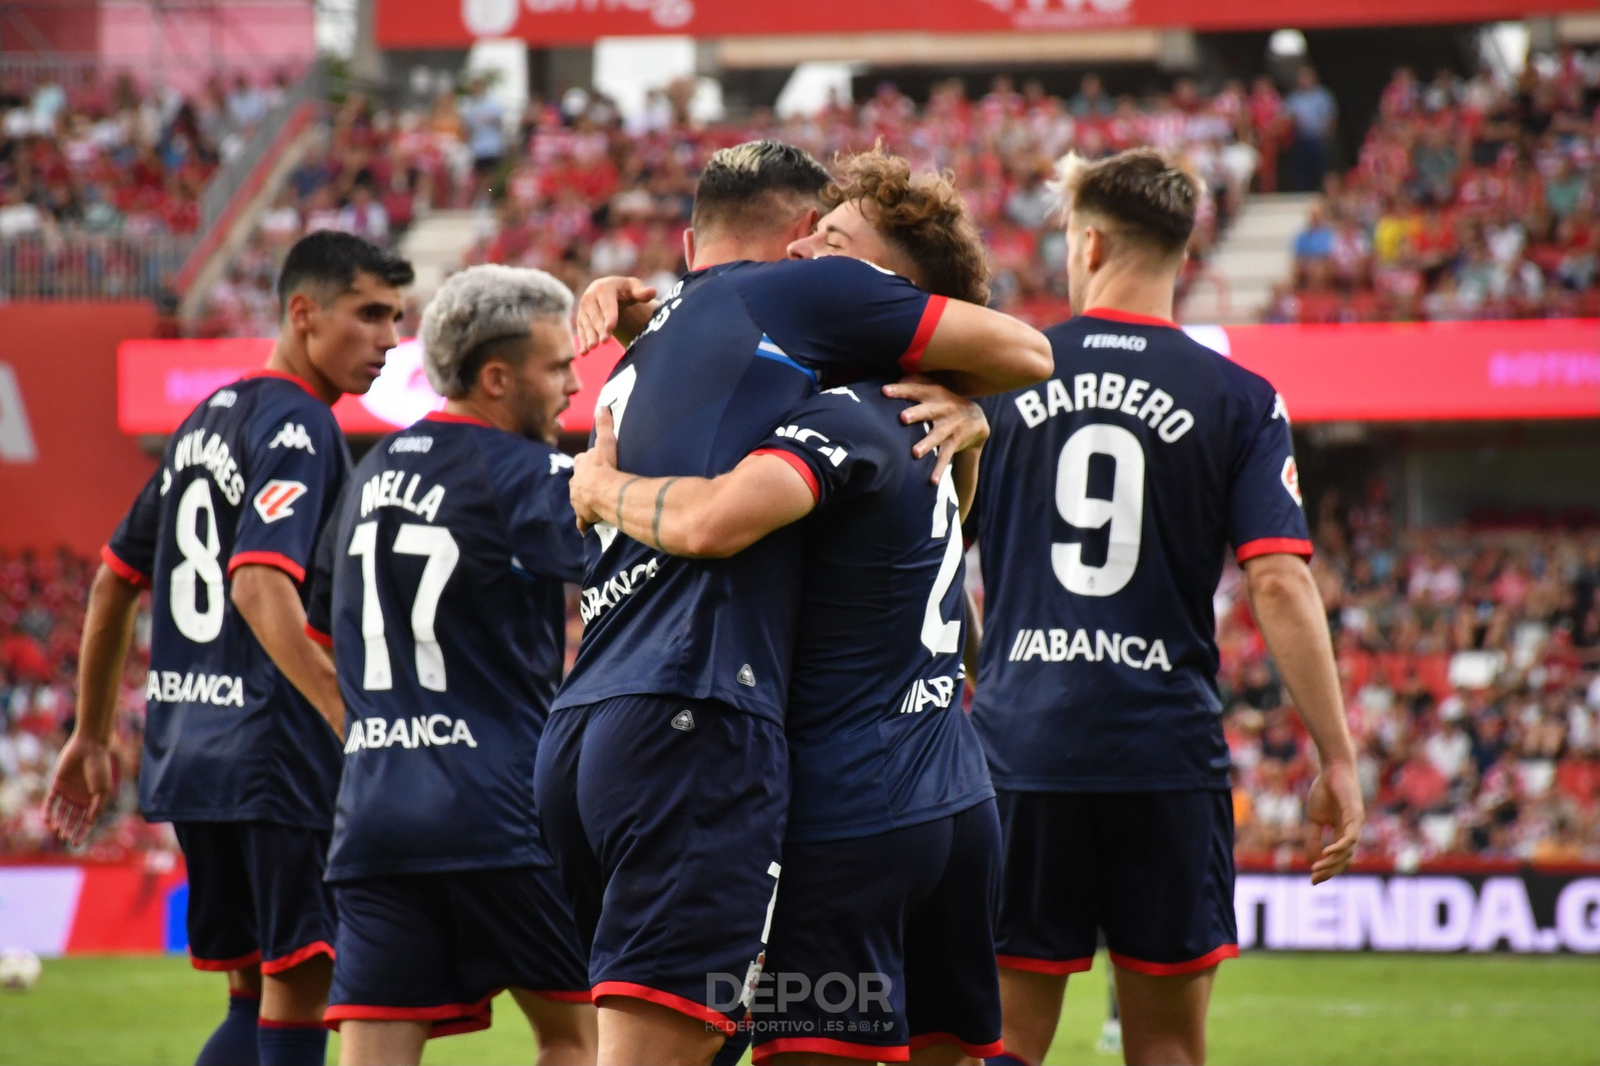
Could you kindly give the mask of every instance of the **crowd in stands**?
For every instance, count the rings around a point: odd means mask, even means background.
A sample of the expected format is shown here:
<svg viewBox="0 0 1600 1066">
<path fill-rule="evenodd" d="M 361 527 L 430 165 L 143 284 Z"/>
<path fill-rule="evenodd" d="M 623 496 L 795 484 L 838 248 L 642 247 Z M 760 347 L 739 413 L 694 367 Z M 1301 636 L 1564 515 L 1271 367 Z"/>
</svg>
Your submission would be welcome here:
<svg viewBox="0 0 1600 1066">
<path fill-rule="evenodd" d="M 1568 48 L 1530 63 L 1509 87 L 1482 73 L 1467 80 L 1443 70 L 1426 82 L 1404 67 L 1395 70 L 1353 169 L 1327 178 L 1307 228 L 1296 238 L 1294 278 L 1279 289 L 1266 311 L 1267 321 L 1304 322 L 1455 320 L 1591 316 L 1600 315 L 1600 54 L 1584 55 Z"/>
<path fill-rule="evenodd" d="M 284 91 L 286 75 L 263 87 L 240 75 L 227 81 L 215 75 L 194 98 L 151 90 L 125 71 L 103 80 L 91 67 L 78 77 L 4 75 L 0 80 L 0 259 L 7 297 L 153 295 L 181 260 L 181 239 L 194 234 L 200 223 L 200 193 L 216 167 L 232 155 Z"/>
<path fill-rule="evenodd" d="M 1327 605 L 1369 816 L 1359 855 L 1407 866 L 1453 856 L 1545 862 L 1600 862 L 1600 526 L 1570 532 L 1395 528 L 1385 494 L 1376 486 L 1367 498 L 1345 505 L 1327 493 L 1316 523 L 1314 572 Z M 53 759 L 72 722 L 77 647 L 93 563 L 63 553 L 0 558 L 0 857 L 56 851 L 39 810 Z M 1225 730 L 1234 760 L 1238 852 L 1243 860 L 1281 863 L 1305 852 L 1305 793 L 1315 772 L 1315 755 L 1252 622 L 1236 568 L 1226 575 L 1216 598 Z M 89 854 L 108 860 L 174 845 L 166 827 L 146 825 L 135 813 L 149 622 L 142 614 L 119 698 L 115 743 L 121 781 L 116 801 L 90 842 Z M 575 605 L 569 603 L 568 663 L 582 631 Z"/>
</svg>

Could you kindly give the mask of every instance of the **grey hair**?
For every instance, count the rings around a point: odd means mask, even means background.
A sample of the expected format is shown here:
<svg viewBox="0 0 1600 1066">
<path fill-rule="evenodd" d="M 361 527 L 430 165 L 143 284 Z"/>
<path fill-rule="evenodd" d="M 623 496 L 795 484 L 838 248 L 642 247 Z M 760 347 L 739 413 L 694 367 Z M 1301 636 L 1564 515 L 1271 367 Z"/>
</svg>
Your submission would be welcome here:
<svg viewBox="0 0 1600 1066">
<path fill-rule="evenodd" d="M 446 279 L 422 314 L 421 333 L 424 369 L 431 387 L 442 396 L 461 395 L 471 384 L 460 379 L 460 371 L 472 352 L 489 342 L 530 335 L 533 319 L 555 315 L 565 322 L 572 313 L 573 293 L 564 283 L 545 271 L 491 264 L 469 267 Z"/>
</svg>

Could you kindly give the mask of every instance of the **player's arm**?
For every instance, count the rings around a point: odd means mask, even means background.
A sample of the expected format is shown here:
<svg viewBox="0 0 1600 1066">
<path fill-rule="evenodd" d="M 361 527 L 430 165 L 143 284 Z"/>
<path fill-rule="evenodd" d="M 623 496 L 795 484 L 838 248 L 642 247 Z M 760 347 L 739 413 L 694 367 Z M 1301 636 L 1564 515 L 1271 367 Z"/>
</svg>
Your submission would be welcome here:
<svg viewBox="0 0 1600 1066">
<path fill-rule="evenodd" d="M 579 355 L 586 354 L 600 344 L 609 336 L 614 336 L 625 348 L 643 331 L 659 306 L 655 289 L 635 277 L 609 276 L 592 281 L 580 299 L 574 322 L 576 346 Z"/>
<path fill-rule="evenodd" d="M 75 726 L 57 761 L 45 805 L 48 826 L 60 839 L 77 846 L 95 823 L 114 787 L 110 752 L 120 680 L 132 638 L 141 586 L 102 564 L 91 585 L 80 649 Z"/>
<path fill-rule="evenodd" d="M 1008 315 L 973 304 L 950 299 L 941 314 L 926 347 L 913 369 L 935 376 L 953 390 L 969 397 L 1010 391 L 1043 381 L 1054 371 L 1054 360 L 1049 341 L 1041 332 Z"/>
<path fill-rule="evenodd" d="M 1248 597 L 1263 638 L 1316 745 L 1322 765 L 1307 800 L 1307 814 L 1314 822 L 1333 828 L 1337 839 L 1323 848 L 1312 864 L 1312 883 L 1320 883 L 1342 872 L 1350 864 L 1364 819 L 1364 806 L 1324 606 L 1306 561 L 1296 554 L 1261 554 L 1243 561 Z"/>
<path fill-rule="evenodd" d="M 983 634 L 983 622 L 973 591 L 969 588 L 963 590 L 966 613 L 966 625 L 963 649 L 963 662 L 968 683 L 975 689 L 977 680 Z"/>
<path fill-rule="evenodd" d="M 605 521 L 626 535 L 669 554 L 695 558 L 726 558 L 739 552 L 771 532 L 803 517 L 816 507 L 816 497 L 798 470 L 782 459 L 769 453 L 748 456 L 729 472 L 716 478 L 643 478 L 617 470 L 611 412 L 603 407 L 597 414 L 595 447 L 577 457 L 570 490 L 574 511 L 581 527 Z"/>
<path fill-rule="evenodd" d="M 307 616 L 293 578 L 277 567 L 263 564 L 243 564 L 233 570 L 231 598 L 235 606 L 275 665 L 327 721 L 336 734 L 343 739 L 345 710 L 331 657 L 306 633 Z"/>
</svg>

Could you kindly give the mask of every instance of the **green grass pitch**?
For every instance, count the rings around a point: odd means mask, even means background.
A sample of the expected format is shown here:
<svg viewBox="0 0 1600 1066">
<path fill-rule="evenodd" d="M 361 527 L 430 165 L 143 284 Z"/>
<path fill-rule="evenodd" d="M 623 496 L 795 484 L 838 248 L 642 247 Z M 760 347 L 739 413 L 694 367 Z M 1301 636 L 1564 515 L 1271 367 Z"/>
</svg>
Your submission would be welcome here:
<svg viewBox="0 0 1600 1066">
<path fill-rule="evenodd" d="M 1251 955 L 1221 967 L 1211 1012 L 1210 1061 L 1216 1063 L 1489 1064 L 1600 1064 L 1600 961 L 1582 958 L 1440 957 L 1381 955 Z M 0 1066 L 58 1064 L 188 1064 L 224 1010 L 224 984 L 218 975 L 197 973 L 180 958 L 91 957 L 47 961 L 41 983 L 29 993 L 0 994 Z M 517 1008 L 504 998 L 496 1004 L 496 1025 L 489 1031 L 430 1042 L 426 1064 L 529 1064 L 535 1055 L 532 1040 Z M 1073 977 L 1050 1064 L 1115 1062 L 1093 1051 L 1105 1007 L 1105 958 L 1090 974 Z M 337 1059 L 336 1039 L 330 1046 L 330 1063 Z"/>
</svg>

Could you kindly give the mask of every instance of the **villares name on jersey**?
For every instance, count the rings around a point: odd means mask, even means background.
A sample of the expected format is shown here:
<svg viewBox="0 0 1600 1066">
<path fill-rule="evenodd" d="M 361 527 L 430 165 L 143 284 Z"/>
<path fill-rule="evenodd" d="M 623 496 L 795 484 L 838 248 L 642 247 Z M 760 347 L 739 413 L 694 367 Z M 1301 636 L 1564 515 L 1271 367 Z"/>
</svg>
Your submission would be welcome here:
<svg viewBox="0 0 1600 1066">
<path fill-rule="evenodd" d="M 1228 787 L 1229 758 L 1221 727 L 1212 600 L 1230 544 L 1241 561 L 1272 552 L 1310 555 L 1286 408 L 1268 382 L 1192 340 L 1170 322 L 1093 310 L 1047 331 L 1055 356 L 1055 374 L 1040 386 L 980 401 L 993 428 L 983 456 L 975 517 L 985 586 L 985 632 L 973 721 L 988 753 L 997 788 L 1014 790 L 1131 791 Z"/>
</svg>

